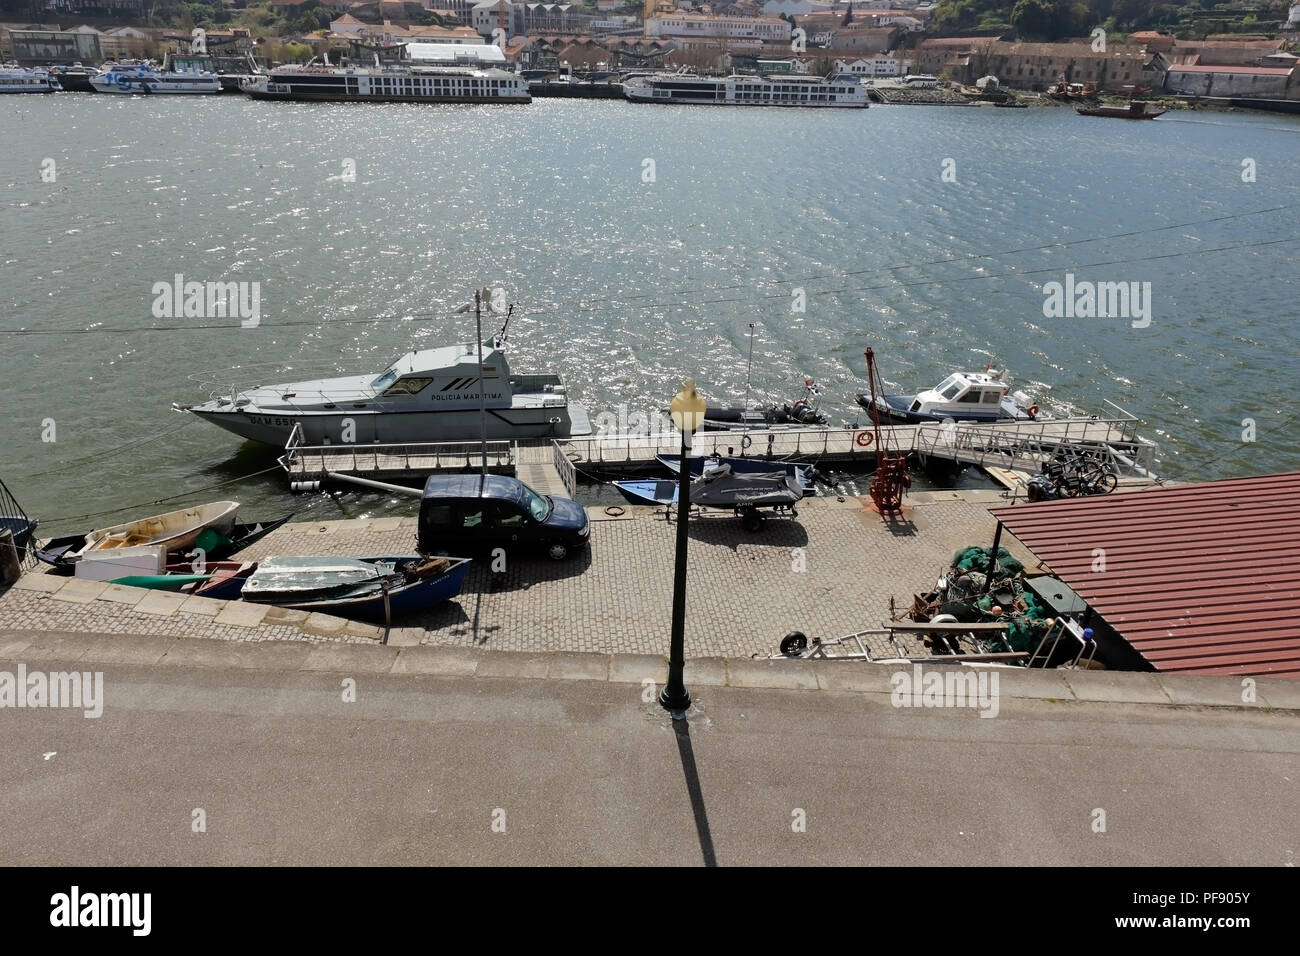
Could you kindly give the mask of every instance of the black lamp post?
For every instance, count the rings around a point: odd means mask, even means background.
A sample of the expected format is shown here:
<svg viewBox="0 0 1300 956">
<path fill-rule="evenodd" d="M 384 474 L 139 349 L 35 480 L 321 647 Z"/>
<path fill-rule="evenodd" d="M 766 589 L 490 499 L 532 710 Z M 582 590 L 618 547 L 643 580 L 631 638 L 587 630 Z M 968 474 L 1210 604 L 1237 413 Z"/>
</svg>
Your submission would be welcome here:
<svg viewBox="0 0 1300 956">
<path fill-rule="evenodd" d="M 670 409 L 674 424 L 681 430 L 682 438 L 679 473 L 678 512 L 672 616 L 672 625 L 668 681 L 659 697 L 660 705 L 675 715 L 687 710 L 692 702 L 684 683 L 684 637 L 690 484 L 689 454 L 692 436 L 703 420 L 706 404 L 696 390 L 693 380 L 688 379 L 672 401 Z"/>
</svg>

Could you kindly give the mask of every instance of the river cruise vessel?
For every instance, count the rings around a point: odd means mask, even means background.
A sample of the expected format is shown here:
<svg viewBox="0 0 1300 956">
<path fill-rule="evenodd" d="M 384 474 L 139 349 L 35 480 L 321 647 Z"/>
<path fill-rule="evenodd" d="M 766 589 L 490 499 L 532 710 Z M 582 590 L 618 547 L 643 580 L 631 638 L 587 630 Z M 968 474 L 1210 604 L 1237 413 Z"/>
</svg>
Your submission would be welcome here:
<svg viewBox="0 0 1300 956">
<path fill-rule="evenodd" d="M 708 77 L 673 74 L 654 74 L 627 79 L 623 86 L 625 96 L 632 101 L 657 103 L 789 107 L 868 108 L 867 91 L 858 78 L 784 75 L 764 76 L 738 74 L 726 77 Z"/>
<path fill-rule="evenodd" d="M 257 99 L 308 101 L 348 101 L 446 103 L 530 103 L 532 98 L 523 77 L 502 70 L 489 68 L 422 66 L 399 64 L 357 67 L 309 64 L 305 66 L 280 67 L 243 85 L 243 91 Z"/>
</svg>

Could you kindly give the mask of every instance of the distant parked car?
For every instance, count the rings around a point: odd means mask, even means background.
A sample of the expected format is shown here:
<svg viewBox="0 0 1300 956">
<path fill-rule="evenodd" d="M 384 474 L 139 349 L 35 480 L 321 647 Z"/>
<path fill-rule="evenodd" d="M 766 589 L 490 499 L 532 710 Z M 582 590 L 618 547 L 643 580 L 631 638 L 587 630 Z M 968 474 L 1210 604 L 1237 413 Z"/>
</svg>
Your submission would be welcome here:
<svg viewBox="0 0 1300 956">
<path fill-rule="evenodd" d="M 489 552 L 494 549 L 540 549 L 556 560 L 561 560 L 589 543 L 590 523 L 584 508 L 572 499 L 541 494 L 513 476 L 437 475 L 428 477 L 421 501 L 418 530 L 419 549 L 424 553 Z"/>
<path fill-rule="evenodd" d="M 1193 91 L 1184 89 L 1178 89 L 1173 91 L 1174 95 L 1183 96 L 1193 96 L 1197 95 Z"/>
</svg>

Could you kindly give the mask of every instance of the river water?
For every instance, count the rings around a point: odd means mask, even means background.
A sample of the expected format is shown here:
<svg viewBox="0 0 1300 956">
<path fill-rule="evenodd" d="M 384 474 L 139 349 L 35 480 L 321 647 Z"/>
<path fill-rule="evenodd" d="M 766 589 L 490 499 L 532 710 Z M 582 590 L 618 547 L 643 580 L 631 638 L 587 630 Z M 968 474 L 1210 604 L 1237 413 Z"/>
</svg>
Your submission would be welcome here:
<svg viewBox="0 0 1300 956">
<path fill-rule="evenodd" d="M 1108 400 L 1136 414 L 1162 449 L 1161 473 L 1178 481 L 1297 468 L 1300 358 L 1296 344 L 1300 118 L 1238 112 L 1173 112 L 1152 123 L 1083 118 L 1066 109 L 871 108 L 867 111 L 719 109 L 548 99 L 517 107 L 258 103 L 241 97 L 190 98 L 60 95 L 0 98 L 0 399 L 4 481 L 50 533 L 162 510 L 148 503 L 236 497 L 253 517 L 291 509 L 319 518 L 409 512 L 409 503 L 366 492 L 294 497 L 274 471 L 214 490 L 210 487 L 273 466 L 275 453 L 169 409 L 172 402 L 204 400 L 215 387 L 381 370 L 404 350 L 472 339 L 473 317 L 453 312 L 481 286 L 501 287 L 518 309 L 510 331 L 514 370 L 556 370 L 591 412 L 660 410 L 689 374 L 713 403 L 739 403 L 745 394 L 749 323 L 754 323 L 753 397 L 792 399 L 805 375 L 820 381 L 833 423 L 859 420 L 853 394 L 866 388 L 863 348 L 873 346 L 889 389 L 910 392 L 992 361 L 1054 414 L 1099 412 Z M 260 322 L 155 317 L 153 285 L 185 280 L 258 282 Z M 1044 283 L 1149 282 L 1149 317 L 1046 317 Z M 1243 419 L 1255 421 L 1256 441 L 1243 442 Z"/>
</svg>

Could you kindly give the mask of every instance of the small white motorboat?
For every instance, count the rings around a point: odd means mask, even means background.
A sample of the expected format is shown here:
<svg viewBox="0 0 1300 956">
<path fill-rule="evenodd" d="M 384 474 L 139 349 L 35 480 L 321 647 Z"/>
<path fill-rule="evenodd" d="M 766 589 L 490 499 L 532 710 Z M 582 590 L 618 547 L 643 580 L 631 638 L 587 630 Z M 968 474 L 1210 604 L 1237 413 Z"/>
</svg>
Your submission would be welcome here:
<svg viewBox="0 0 1300 956">
<path fill-rule="evenodd" d="M 141 546 L 164 546 L 169 553 L 189 549 L 205 529 L 210 528 L 225 535 L 233 530 L 239 503 L 235 501 L 218 501 L 92 531 L 86 537 L 86 544 L 75 554 L 80 555 L 93 551 L 102 551 Z"/>
</svg>

